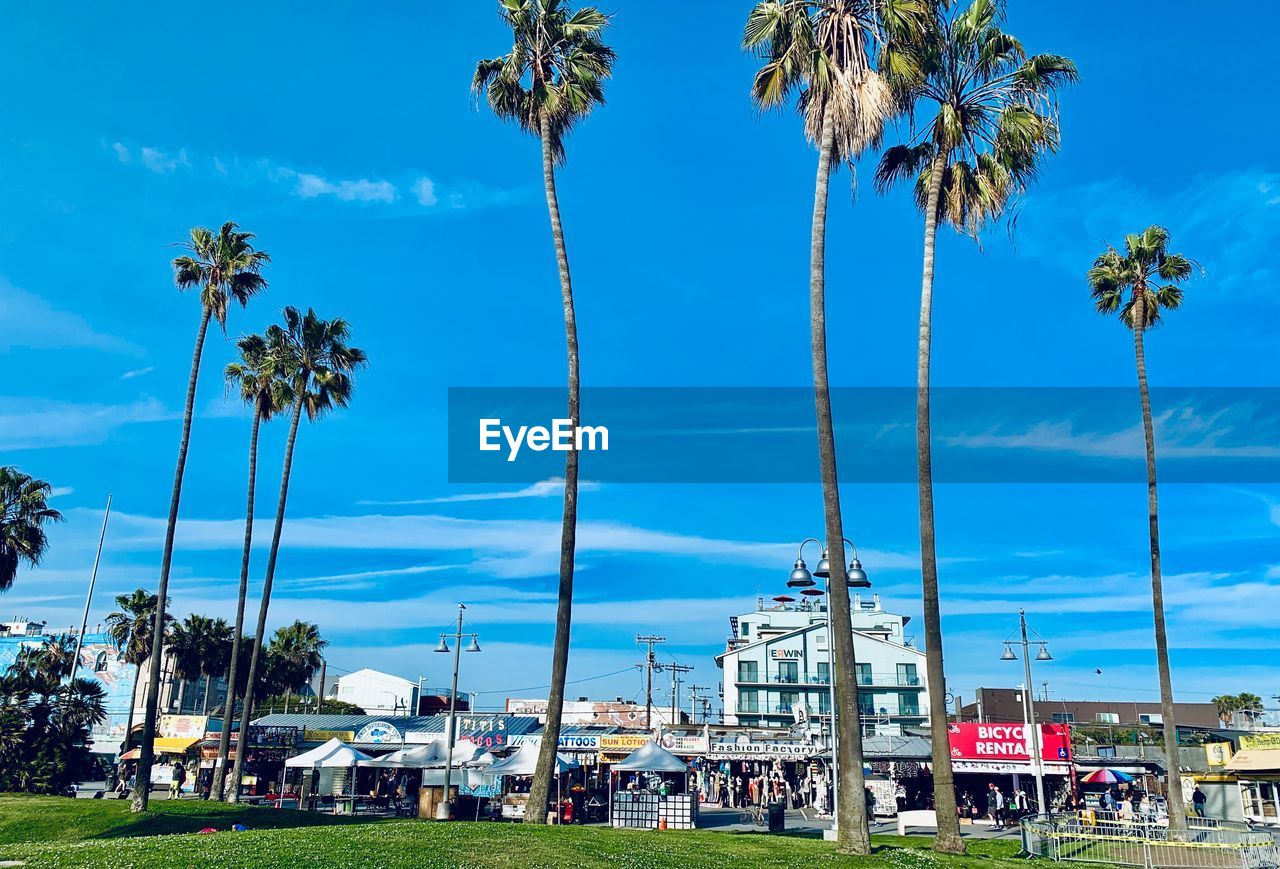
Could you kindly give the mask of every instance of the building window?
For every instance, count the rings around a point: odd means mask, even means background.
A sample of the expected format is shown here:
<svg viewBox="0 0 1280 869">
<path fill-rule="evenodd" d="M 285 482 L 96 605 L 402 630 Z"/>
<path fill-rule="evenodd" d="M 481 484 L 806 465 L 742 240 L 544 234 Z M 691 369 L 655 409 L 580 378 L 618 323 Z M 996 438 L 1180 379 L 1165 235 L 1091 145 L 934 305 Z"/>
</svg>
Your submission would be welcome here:
<svg viewBox="0 0 1280 869">
<path fill-rule="evenodd" d="M 106 671 L 108 667 L 108 653 L 104 651 L 98 653 L 95 657 L 93 669 L 96 672 L 101 673 Z"/>
<path fill-rule="evenodd" d="M 818 693 L 818 708 L 820 714 L 828 715 L 831 711 L 831 693 L 828 691 L 822 691 Z"/>
<path fill-rule="evenodd" d="M 821 684 L 830 684 L 830 669 L 829 662 L 817 662 L 817 682 Z"/>
<path fill-rule="evenodd" d="M 757 661 L 738 661 L 738 682 L 759 682 L 759 665 Z"/>
<path fill-rule="evenodd" d="M 799 696 L 797 692 L 781 692 L 779 696 L 779 703 L 776 711 L 780 713 L 791 713 L 798 701 Z"/>
<path fill-rule="evenodd" d="M 871 665 L 867 663 L 856 663 L 857 671 L 857 683 L 860 685 L 869 685 L 873 684 Z"/>
<path fill-rule="evenodd" d="M 776 678 L 779 683 L 790 684 L 795 684 L 799 682 L 798 673 L 798 661 L 779 661 L 777 664 L 777 673 Z"/>
<path fill-rule="evenodd" d="M 738 708 L 738 712 L 743 713 L 758 713 L 759 709 L 758 702 L 758 691 L 754 689 L 739 691 Z"/>
<path fill-rule="evenodd" d="M 744 638 L 748 638 L 750 635 L 750 622 L 742 622 L 741 627 L 741 636 Z"/>
<path fill-rule="evenodd" d="M 1075 717 L 1073 713 L 1067 712 L 1054 712 L 1052 715 L 1052 722 L 1060 724 L 1070 724 L 1075 722 Z"/>
<path fill-rule="evenodd" d="M 859 710 L 862 716 L 874 716 L 876 713 L 875 695 L 862 694 L 860 693 L 858 697 Z"/>
<path fill-rule="evenodd" d="M 1099 723 L 1110 724 L 1120 724 L 1120 718 L 1117 713 L 1105 712 L 1095 713 L 1095 721 Z"/>
<path fill-rule="evenodd" d="M 918 676 L 916 663 L 900 663 L 896 665 L 897 673 L 898 685 L 905 687 L 914 687 L 920 684 Z"/>
<path fill-rule="evenodd" d="M 1139 714 L 1139 722 L 1146 725 L 1163 725 L 1163 718 L 1161 713 L 1151 713 L 1149 714 Z"/>
<path fill-rule="evenodd" d="M 873 723 L 864 723 L 862 727 L 862 732 L 864 737 L 872 737 L 876 735 L 876 725 Z"/>
<path fill-rule="evenodd" d="M 920 715 L 919 696 L 916 692 L 898 694 L 898 707 L 899 715 L 916 717 Z"/>
</svg>

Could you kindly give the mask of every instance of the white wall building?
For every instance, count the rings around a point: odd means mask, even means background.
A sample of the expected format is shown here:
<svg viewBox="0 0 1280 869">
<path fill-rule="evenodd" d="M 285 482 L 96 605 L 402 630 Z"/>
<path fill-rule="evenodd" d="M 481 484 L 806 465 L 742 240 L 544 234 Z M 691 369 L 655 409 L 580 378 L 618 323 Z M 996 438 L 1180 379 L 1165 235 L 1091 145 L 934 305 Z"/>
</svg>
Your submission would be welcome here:
<svg viewBox="0 0 1280 869">
<path fill-rule="evenodd" d="M 565 700 L 562 706 L 562 724 L 587 725 L 603 725 L 634 728 L 644 728 L 646 723 L 646 708 L 644 702 L 624 701 L 621 697 L 611 701 L 593 701 L 581 696 L 576 700 Z M 505 711 L 513 714 L 537 716 L 540 722 L 545 724 L 548 707 L 548 699 L 529 699 L 507 698 Z M 671 708 L 660 701 L 655 701 L 648 713 L 653 727 L 670 726 Z"/>
<path fill-rule="evenodd" d="M 760 599 L 754 612 L 730 618 L 731 631 L 726 651 L 715 659 L 724 672 L 723 691 L 725 723 L 766 727 L 792 725 L 805 714 L 829 728 L 831 701 L 829 636 L 825 603 L 807 601 L 766 604 Z M 901 735 L 903 727 L 928 725 L 925 654 L 909 644 L 904 632 L 909 617 L 887 613 L 881 606 L 878 595 L 868 602 L 855 595 L 851 606 L 862 724 L 865 735 Z"/>
<path fill-rule="evenodd" d="M 327 697 L 359 706 L 369 715 L 388 716 L 402 716 L 416 714 L 416 706 L 418 686 L 415 682 L 368 668 L 364 668 L 349 674 L 340 676 L 332 688 L 327 690 Z"/>
</svg>

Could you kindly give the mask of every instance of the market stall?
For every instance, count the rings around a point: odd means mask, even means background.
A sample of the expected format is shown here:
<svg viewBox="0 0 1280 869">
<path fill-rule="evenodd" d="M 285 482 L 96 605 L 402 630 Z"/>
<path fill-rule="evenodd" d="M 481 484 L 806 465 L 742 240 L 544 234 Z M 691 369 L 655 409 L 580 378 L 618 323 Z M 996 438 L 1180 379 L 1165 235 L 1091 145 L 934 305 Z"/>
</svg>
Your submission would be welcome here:
<svg viewBox="0 0 1280 869">
<path fill-rule="evenodd" d="M 531 742 L 522 743 L 512 755 L 489 766 L 484 771 L 484 775 L 490 777 L 531 778 L 536 770 L 541 745 Z M 504 789 L 501 811 L 503 819 L 522 819 L 527 811 L 528 795 L 527 789 L 524 793 Z M 557 752 L 555 769 L 557 784 L 557 803 L 562 802 L 559 792 L 561 776 L 564 772 L 580 767 L 577 762 Z"/>
<path fill-rule="evenodd" d="M 611 794 L 611 825 L 615 827 L 692 829 L 696 826 L 698 798 L 689 788 L 689 765 L 656 743 L 648 742 L 625 759 L 613 766 L 613 774 L 633 773 L 626 787 Z M 664 777 L 664 773 L 668 774 L 681 773 L 683 778 L 677 780 Z"/>
<path fill-rule="evenodd" d="M 318 794 L 324 781 L 321 777 L 322 773 L 328 772 L 328 789 L 333 799 L 333 813 L 338 814 L 354 814 L 356 794 L 355 787 L 355 770 L 358 765 L 374 761 L 373 757 L 346 744 L 336 737 L 316 748 L 285 760 L 284 765 L 286 769 L 310 770 L 313 775 L 312 794 Z"/>
</svg>

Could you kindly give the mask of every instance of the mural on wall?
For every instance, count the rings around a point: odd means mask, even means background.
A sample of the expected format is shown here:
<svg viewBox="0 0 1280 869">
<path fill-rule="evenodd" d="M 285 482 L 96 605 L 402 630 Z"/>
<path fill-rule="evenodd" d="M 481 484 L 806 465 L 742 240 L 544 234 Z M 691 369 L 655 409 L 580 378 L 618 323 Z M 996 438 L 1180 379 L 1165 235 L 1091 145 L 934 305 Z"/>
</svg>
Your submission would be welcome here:
<svg viewBox="0 0 1280 869">
<path fill-rule="evenodd" d="M 90 633 L 85 635 L 77 677 L 97 681 L 105 691 L 104 704 L 108 718 L 91 730 L 90 749 L 97 753 L 115 755 L 123 741 L 136 677 L 135 668 L 120 660 L 119 652 L 105 633 Z M 18 653 L 24 646 L 38 646 L 46 640 L 43 636 L 0 637 L 0 671 L 7 670 L 15 661 Z"/>
</svg>

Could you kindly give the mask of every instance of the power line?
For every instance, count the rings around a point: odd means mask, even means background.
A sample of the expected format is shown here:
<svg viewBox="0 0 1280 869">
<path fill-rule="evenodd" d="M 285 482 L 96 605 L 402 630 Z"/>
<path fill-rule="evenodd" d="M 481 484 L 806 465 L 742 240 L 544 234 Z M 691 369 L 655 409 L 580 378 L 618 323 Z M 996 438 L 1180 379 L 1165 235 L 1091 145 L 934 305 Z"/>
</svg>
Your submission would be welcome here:
<svg viewBox="0 0 1280 869">
<path fill-rule="evenodd" d="M 485 694 L 497 694 L 501 693 L 512 694 L 521 692 L 548 689 L 552 686 L 548 685 L 541 685 L 527 687 L 470 692 L 478 695 Z M 634 667 L 628 667 L 622 669 L 599 675 L 573 680 L 569 680 L 564 684 L 577 684 L 609 677 L 630 671 Z"/>
</svg>

